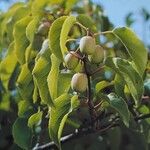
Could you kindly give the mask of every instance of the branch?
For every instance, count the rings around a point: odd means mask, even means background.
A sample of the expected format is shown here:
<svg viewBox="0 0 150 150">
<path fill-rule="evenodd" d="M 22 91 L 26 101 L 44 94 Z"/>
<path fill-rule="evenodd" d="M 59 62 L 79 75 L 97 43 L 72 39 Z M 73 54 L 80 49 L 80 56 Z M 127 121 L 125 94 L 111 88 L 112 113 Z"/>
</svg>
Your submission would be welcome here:
<svg viewBox="0 0 150 150">
<path fill-rule="evenodd" d="M 61 144 L 63 144 L 74 139 L 75 139 L 85 136 L 90 135 L 88 134 L 100 133 L 104 132 L 114 127 L 119 126 L 118 122 L 117 124 L 116 122 L 118 118 L 118 116 L 116 116 L 109 124 L 101 126 L 101 128 L 97 130 L 92 130 L 92 128 L 85 128 L 81 130 L 77 130 L 73 133 L 66 136 L 62 137 L 60 141 L 61 141 Z M 51 142 L 40 146 L 36 145 L 33 149 L 34 150 L 39 150 L 47 148 L 51 149 L 53 148 L 57 149 L 57 147 L 54 142 Z M 150 118 L 150 113 L 148 114 L 142 115 L 134 118 L 135 120 L 136 121 L 144 119 Z M 113 114 L 110 114 L 112 113 L 108 114 L 108 116 Z"/>
<path fill-rule="evenodd" d="M 138 116 L 134 118 L 135 120 L 136 121 L 146 119 L 150 118 L 150 112 L 149 114 L 145 114 L 140 116 Z"/>
<path fill-rule="evenodd" d="M 89 129 L 85 129 L 80 131 L 76 131 L 73 133 L 66 136 L 62 137 L 60 141 L 61 141 L 61 144 L 63 144 L 74 139 L 89 135 L 90 134 L 97 133 L 101 133 L 106 131 L 114 127 L 119 126 L 119 124 L 117 123 L 110 123 L 107 125 L 102 126 L 100 130 L 94 130 L 87 128 Z M 57 147 L 54 142 L 52 142 L 39 146 L 38 145 L 33 148 L 32 150 L 39 150 L 47 148 L 51 149 L 53 148 L 57 148 Z"/>
</svg>

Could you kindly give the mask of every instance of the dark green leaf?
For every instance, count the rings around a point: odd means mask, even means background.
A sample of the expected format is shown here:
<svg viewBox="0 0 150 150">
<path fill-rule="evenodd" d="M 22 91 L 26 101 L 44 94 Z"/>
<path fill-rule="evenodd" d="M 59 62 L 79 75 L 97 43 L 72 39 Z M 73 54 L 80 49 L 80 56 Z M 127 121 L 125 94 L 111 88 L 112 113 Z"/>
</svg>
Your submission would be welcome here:
<svg viewBox="0 0 150 150">
<path fill-rule="evenodd" d="M 119 97 L 116 95 L 112 93 L 108 95 L 110 106 L 116 110 L 117 110 L 123 121 L 126 126 L 129 127 L 129 123 L 130 115 L 127 104 L 126 103 L 123 98 Z"/>
<path fill-rule="evenodd" d="M 12 130 L 14 141 L 17 145 L 23 149 L 26 149 L 27 150 L 31 148 L 31 138 L 32 140 L 31 130 L 28 128 L 27 123 L 27 119 L 25 118 L 18 118 L 13 125 L 13 129 Z"/>
</svg>

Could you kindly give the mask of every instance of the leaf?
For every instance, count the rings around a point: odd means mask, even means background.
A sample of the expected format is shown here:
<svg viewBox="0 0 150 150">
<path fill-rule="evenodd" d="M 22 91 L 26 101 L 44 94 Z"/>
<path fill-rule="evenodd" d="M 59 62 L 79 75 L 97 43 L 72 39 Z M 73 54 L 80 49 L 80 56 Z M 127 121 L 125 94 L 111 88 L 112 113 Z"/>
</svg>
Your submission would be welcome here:
<svg viewBox="0 0 150 150">
<path fill-rule="evenodd" d="M 123 98 L 119 97 L 113 93 L 112 93 L 108 95 L 109 101 L 110 106 L 116 110 L 117 110 L 119 114 L 123 120 L 124 123 L 128 128 L 129 126 L 130 115 L 127 104 L 126 103 Z"/>
<path fill-rule="evenodd" d="M 64 126 L 68 116 L 74 109 L 78 107 L 79 103 L 78 99 L 78 95 L 77 97 L 76 95 L 72 97 L 73 96 L 66 94 L 64 94 L 62 95 L 56 99 L 55 100 L 55 104 L 54 102 L 55 107 L 52 107 L 50 111 L 49 129 L 49 133 L 51 138 L 60 149 L 61 149 L 60 142 L 60 140 Z"/>
<path fill-rule="evenodd" d="M 52 101 L 53 100 L 56 98 L 57 98 L 58 94 L 57 93 L 58 84 L 57 86 L 59 74 L 59 67 L 61 62 L 60 61 L 53 53 L 51 56 L 51 62 L 52 64 L 51 69 L 48 75 L 47 81 L 48 83 L 48 87 Z"/>
<path fill-rule="evenodd" d="M 13 28 L 16 22 L 28 14 L 29 10 L 28 12 L 29 9 L 24 6 L 24 3 L 23 3 L 19 2 L 21 3 L 16 3 L 8 9 L 6 13 L 4 14 L 4 18 L 1 23 L 2 28 L 1 29 L 2 38 L 1 40 L 3 45 L 7 47 L 7 46 L 9 46 L 4 44 L 9 44 L 11 40 L 12 41 L 13 39 L 12 34 Z"/>
<path fill-rule="evenodd" d="M 33 109 L 30 102 L 27 100 L 22 100 L 24 101 L 20 101 L 18 104 L 18 116 L 21 117 L 28 117 L 30 114 L 32 110 L 33 112 L 32 108 Z"/>
<path fill-rule="evenodd" d="M 64 16 L 62 17 L 61 17 L 55 20 L 52 24 L 50 28 L 49 34 L 48 36 L 50 43 L 49 42 L 50 48 L 51 50 L 54 55 L 61 60 L 63 60 L 63 58 L 60 46 L 60 37 L 61 31 L 63 24 L 67 17 L 68 16 Z"/>
<path fill-rule="evenodd" d="M 45 1 L 41 0 L 34 0 L 32 4 L 32 9 L 31 7 L 33 15 L 35 16 L 40 15 L 44 15 L 45 9 L 46 6 L 51 5 L 58 4 L 62 2 L 62 0 L 43 0 Z"/>
<path fill-rule="evenodd" d="M 76 17 L 72 16 L 70 16 L 66 18 L 63 24 L 60 36 L 60 46 L 63 57 L 66 56 L 64 55 L 68 53 L 68 50 L 66 46 L 66 42 L 68 37 L 69 32 L 76 21 Z"/>
<path fill-rule="evenodd" d="M 65 5 L 65 11 L 66 13 L 70 11 L 72 10 L 70 9 L 72 9 L 74 5 L 77 5 L 75 4 L 79 1 L 77 0 L 68 0 L 70 1 L 66 0 Z"/>
<path fill-rule="evenodd" d="M 147 50 L 145 48 L 143 43 L 142 42 L 136 35 L 133 31 L 128 28 L 124 27 L 120 28 L 117 28 L 113 30 L 114 35 L 118 38 L 119 38 L 126 48 L 130 56 L 134 62 L 136 66 L 136 68 L 140 74 L 142 76 L 145 70 L 147 62 L 148 57 L 147 52 Z"/>
<path fill-rule="evenodd" d="M 29 69 L 27 64 L 24 64 L 23 66 L 22 64 L 21 71 L 17 80 L 17 86 L 19 90 L 19 92 L 24 100 L 28 100 L 31 99 L 33 92 L 33 82 L 32 75 Z"/>
<path fill-rule="evenodd" d="M 26 28 L 26 36 L 30 42 L 31 44 L 33 42 L 34 36 L 35 34 L 40 21 L 40 17 L 34 17 L 29 23 Z"/>
<path fill-rule="evenodd" d="M 13 13 L 15 14 L 10 14 L 13 16 L 8 19 L 10 20 L 8 20 L 6 25 L 7 29 L 8 37 L 10 38 L 11 36 L 11 41 L 13 39 L 12 35 L 14 26 L 16 22 L 25 17 L 26 16 L 28 16 L 30 12 L 29 7 L 27 7 L 24 3 L 23 6 L 19 7 L 17 8 L 19 9 L 15 9 L 17 10 Z"/>
<path fill-rule="evenodd" d="M 26 28 L 28 24 L 31 20 L 31 18 L 32 17 L 28 16 L 24 18 L 23 18 L 16 23 L 14 29 L 13 33 L 14 37 L 15 46 L 15 50 L 17 58 L 20 64 L 24 64 L 25 62 L 25 53 L 27 46 L 28 48 L 29 42 L 26 36 Z"/>
<path fill-rule="evenodd" d="M 123 78 L 118 74 L 116 74 L 115 77 L 114 82 L 115 92 L 117 95 L 123 97 L 121 98 L 125 98 L 124 90 L 125 86 L 125 82 Z"/>
<path fill-rule="evenodd" d="M 78 21 L 84 26 L 90 29 L 92 29 L 93 33 L 95 31 L 97 31 L 96 27 L 91 17 L 88 16 L 84 14 L 81 14 L 77 16 L 77 21 Z"/>
<path fill-rule="evenodd" d="M 29 23 L 26 28 L 26 36 L 29 41 L 30 41 L 30 45 L 26 48 L 25 57 L 26 62 L 30 62 L 28 61 L 32 60 L 32 53 L 36 53 L 37 54 L 36 50 L 37 51 L 38 51 L 42 48 L 41 47 L 43 41 L 43 37 L 37 34 L 36 31 L 37 33 L 37 28 L 39 24 L 41 17 L 36 16 L 36 17 L 33 18 Z"/>
<path fill-rule="evenodd" d="M 135 102 L 135 103 L 137 107 L 140 103 L 140 100 L 142 96 L 143 92 L 143 81 L 141 77 L 132 66 L 131 63 L 130 63 L 126 60 L 119 58 L 107 58 L 105 62 L 106 65 L 116 71 L 121 77 L 125 82 L 125 83 L 127 86 Z"/>
<path fill-rule="evenodd" d="M 28 120 L 28 127 L 32 128 L 37 125 L 41 123 L 42 117 L 43 112 L 41 111 L 39 112 L 38 112 L 32 115 Z"/>
<path fill-rule="evenodd" d="M 97 83 L 96 86 L 96 93 L 100 92 L 101 90 L 111 85 L 112 85 L 112 83 L 107 81 L 101 81 Z"/>
<path fill-rule="evenodd" d="M 17 62 L 17 60 L 14 49 L 14 42 L 12 42 L 9 46 L 7 54 L 3 60 L 1 61 L 0 66 L 0 78 L 3 83 L 3 85 L 7 91 L 8 89 L 8 85 L 11 77 L 15 69 Z"/>
<path fill-rule="evenodd" d="M 13 125 L 12 129 L 12 133 L 13 135 L 14 141 L 17 145 L 23 149 L 26 149 L 27 150 L 31 148 L 31 145 L 32 133 L 30 129 L 30 128 L 27 127 L 27 119 L 25 118 L 17 118 L 17 119 Z"/>
<path fill-rule="evenodd" d="M 67 93 L 69 91 L 71 83 L 71 81 L 73 74 L 71 73 L 61 73 L 59 74 L 58 85 L 58 96 L 62 95 L 63 93 Z M 60 85 L 62 86 L 59 86 Z"/>
<path fill-rule="evenodd" d="M 49 73 L 51 69 L 51 63 L 49 50 L 48 46 L 44 51 L 43 47 L 40 52 L 38 54 L 36 58 L 35 64 L 34 68 L 32 72 L 34 78 L 39 91 L 39 94 L 43 103 L 51 105 L 53 105 L 53 101 L 51 99 L 48 88 L 47 78 Z M 42 52 L 43 51 L 45 52 Z"/>
</svg>

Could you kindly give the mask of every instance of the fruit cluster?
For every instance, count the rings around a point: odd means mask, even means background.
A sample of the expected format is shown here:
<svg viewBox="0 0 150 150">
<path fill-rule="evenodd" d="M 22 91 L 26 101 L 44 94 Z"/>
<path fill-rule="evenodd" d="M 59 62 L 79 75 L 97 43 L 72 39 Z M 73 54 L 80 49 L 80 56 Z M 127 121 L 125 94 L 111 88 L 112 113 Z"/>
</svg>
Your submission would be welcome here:
<svg viewBox="0 0 150 150">
<path fill-rule="evenodd" d="M 98 64 L 102 62 L 104 58 L 104 50 L 100 45 L 96 45 L 95 38 L 94 38 L 91 36 L 85 36 L 81 38 L 79 46 L 79 52 L 77 51 L 71 51 L 66 55 L 64 59 L 66 67 L 70 70 L 74 70 L 78 67 L 79 63 L 81 64 L 85 64 L 83 63 L 82 62 L 84 57 L 87 57 L 88 61 L 92 63 Z M 74 74 L 72 78 L 71 85 L 72 89 L 77 92 L 85 92 L 87 88 L 88 84 L 88 80 L 87 75 L 84 69 L 81 69 L 79 72 Z M 82 66 L 83 68 L 83 65 Z"/>
</svg>

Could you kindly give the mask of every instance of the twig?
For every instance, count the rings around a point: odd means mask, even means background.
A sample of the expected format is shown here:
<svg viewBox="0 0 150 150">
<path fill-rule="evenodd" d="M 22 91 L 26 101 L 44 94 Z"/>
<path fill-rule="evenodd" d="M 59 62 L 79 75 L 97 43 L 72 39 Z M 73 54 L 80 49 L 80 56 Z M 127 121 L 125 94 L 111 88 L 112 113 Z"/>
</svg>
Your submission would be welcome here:
<svg viewBox="0 0 150 150">
<path fill-rule="evenodd" d="M 85 27 L 85 26 L 78 22 L 75 23 L 82 28 L 87 32 L 88 30 L 89 29 Z"/>
<path fill-rule="evenodd" d="M 136 121 L 144 119 L 150 118 L 150 112 L 149 114 L 145 114 L 140 116 L 135 117 L 135 121 Z"/>
<path fill-rule="evenodd" d="M 73 133 L 68 135 L 61 138 L 61 143 L 63 144 L 74 139 L 89 135 L 90 134 L 97 133 L 101 133 L 106 131 L 114 127 L 119 126 L 119 124 L 117 123 L 110 123 L 107 125 L 102 126 L 100 130 L 93 130 L 88 128 L 88 129 L 81 130 L 80 132 L 78 131 L 77 131 Z M 54 148 L 57 149 L 57 148 L 54 142 L 49 142 L 51 143 L 47 143 L 43 145 L 34 147 L 33 150 L 39 150 L 49 148 L 49 149 L 52 148 L 50 149 Z"/>
<path fill-rule="evenodd" d="M 105 31 L 103 32 L 99 32 L 94 34 L 94 36 L 102 35 L 109 34 L 113 34 L 113 32 L 111 31 Z"/>
</svg>

